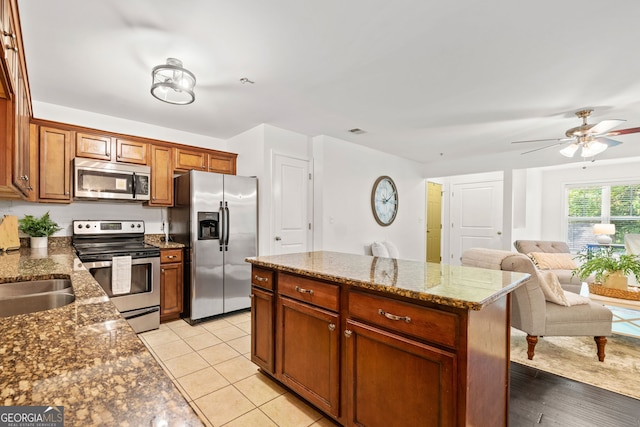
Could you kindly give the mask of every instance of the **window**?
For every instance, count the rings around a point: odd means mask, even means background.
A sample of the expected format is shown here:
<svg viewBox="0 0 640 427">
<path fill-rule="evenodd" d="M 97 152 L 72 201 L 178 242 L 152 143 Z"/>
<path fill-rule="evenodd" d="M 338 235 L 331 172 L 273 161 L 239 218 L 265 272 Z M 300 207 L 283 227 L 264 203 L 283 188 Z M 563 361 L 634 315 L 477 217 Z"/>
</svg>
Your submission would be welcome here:
<svg viewBox="0 0 640 427">
<path fill-rule="evenodd" d="M 614 244 L 624 244 L 624 234 L 633 233 L 640 233 L 640 184 L 593 184 L 588 186 L 574 187 L 567 188 L 567 226 L 568 234 L 567 241 L 572 250 L 580 251 L 589 243 L 594 243 L 593 225 L 597 223 L 613 223 L 616 227 L 616 234 L 612 236 Z"/>
</svg>

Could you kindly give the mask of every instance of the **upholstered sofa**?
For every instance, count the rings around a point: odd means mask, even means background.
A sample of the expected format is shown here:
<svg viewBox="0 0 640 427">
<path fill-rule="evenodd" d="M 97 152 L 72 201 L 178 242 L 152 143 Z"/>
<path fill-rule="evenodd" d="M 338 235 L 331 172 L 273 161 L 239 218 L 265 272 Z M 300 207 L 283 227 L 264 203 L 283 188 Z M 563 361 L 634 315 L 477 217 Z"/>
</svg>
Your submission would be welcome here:
<svg viewBox="0 0 640 427">
<path fill-rule="evenodd" d="M 536 266 L 541 270 L 550 270 L 556 275 L 563 289 L 575 293 L 580 293 L 582 281 L 576 276 L 572 276 L 572 270 L 578 266 L 573 259 L 574 255 L 570 251 L 569 247 L 566 242 L 558 241 L 526 240 L 516 240 L 513 245 L 517 251 L 530 257 Z M 589 277 L 585 281 L 589 282 Z"/>
</svg>

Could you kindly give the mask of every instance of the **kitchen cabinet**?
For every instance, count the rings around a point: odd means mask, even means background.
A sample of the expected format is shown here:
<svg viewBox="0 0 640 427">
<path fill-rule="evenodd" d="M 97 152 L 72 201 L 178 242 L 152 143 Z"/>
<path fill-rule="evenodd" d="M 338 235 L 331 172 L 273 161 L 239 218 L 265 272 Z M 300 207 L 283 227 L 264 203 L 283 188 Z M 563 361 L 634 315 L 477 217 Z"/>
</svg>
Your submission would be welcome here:
<svg viewBox="0 0 640 427">
<path fill-rule="evenodd" d="M 208 154 L 208 168 L 209 172 L 214 172 L 218 173 L 231 174 L 236 175 L 236 162 L 237 154 L 233 153 L 229 153 L 216 151 Z"/>
<path fill-rule="evenodd" d="M 39 128 L 39 155 L 40 161 L 39 168 L 39 201 L 44 202 L 50 201 L 64 203 L 70 203 L 72 199 L 71 176 L 72 142 L 73 143 L 71 131 L 44 126 Z"/>
<path fill-rule="evenodd" d="M 280 381 L 320 409 L 335 417 L 339 416 L 340 342 L 340 317 L 336 310 L 339 303 L 339 286 L 319 282 L 288 274 L 278 274 L 277 322 L 276 335 L 276 376 Z"/>
<path fill-rule="evenodd" d="M 180 148 L 174 148 L 174 169 L 178 171 L 199 170 L 208 171 L 208 154 L 204 151 L 199 151 Z"/>
<path fill-rule="evenodd" d="M 251 306 L 251 360 L 257 365 L 267 372 L 274 376 L 275 372 L 274 353 L 275 335 L 275 299 L 273 291 L 274 287 L 274 275 L 272 271 L 255 268 L 252 271 Z"/>
<path fill-rule="evenodd" d="M 116 161 L 119 162 L 139 164 L 144 165 L 148 165 L 148 144 L 140 142 L 117 138 L 116 141 Z"/>
<path fill-rule="evenodd" d="M 183 268 L 183 253 L 182 249 L 161 249 L 161 271 L 160 284 L 161 290 L 160 313 L 160 318 L 162 322 L 179 318 L 183 310 L 183 285 L 184 281 Z"/>
<path fill-rule="evenodd" d="M 75 156 L 94 159 L 98 160 L 109 161 L 111 160 L 111 138 L 110 136 L 81 132 L 77 132 L 76 135 Z"/>
<path fill-rule="evenodd" d="M 164 146 L 151 145 L 150 149 L 151 167 L 151 198 L 147 204 L 150 206 L 173 206 L 174 185 L 173 178 L 172 156 L 173 148 Z"/>
</svg>

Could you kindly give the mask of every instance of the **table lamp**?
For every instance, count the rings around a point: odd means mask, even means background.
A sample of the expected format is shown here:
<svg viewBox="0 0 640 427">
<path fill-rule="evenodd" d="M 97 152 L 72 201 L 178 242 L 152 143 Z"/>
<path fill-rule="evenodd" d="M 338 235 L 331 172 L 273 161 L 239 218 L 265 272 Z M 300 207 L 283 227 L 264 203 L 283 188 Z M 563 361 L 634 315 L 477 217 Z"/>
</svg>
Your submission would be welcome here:
<svg viewBox="0 0 640 427">
<path fill-rule="evenodd" d="M 615 234 L 615 224 L 594 224 L 593 231 L 596 236 L 596 241 L 600 244 L 608 245 L 612 243 L 612 239 L 610 236 Z"/>
</svg>

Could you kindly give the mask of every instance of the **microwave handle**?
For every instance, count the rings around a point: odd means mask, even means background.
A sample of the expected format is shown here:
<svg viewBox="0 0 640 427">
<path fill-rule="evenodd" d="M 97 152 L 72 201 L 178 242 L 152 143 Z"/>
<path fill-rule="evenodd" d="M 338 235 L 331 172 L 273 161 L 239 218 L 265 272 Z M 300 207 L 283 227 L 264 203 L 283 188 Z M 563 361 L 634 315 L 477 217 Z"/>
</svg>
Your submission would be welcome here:
<svg viewBox="0 0 640 427">
<path fill-rule="evenodd" d="M 133 197 L 135 200 L 136 196 L 136 178 L 136 174 L 137 173 L 133 172 L 132 177 L 132 191 Z"/>
</svg>

